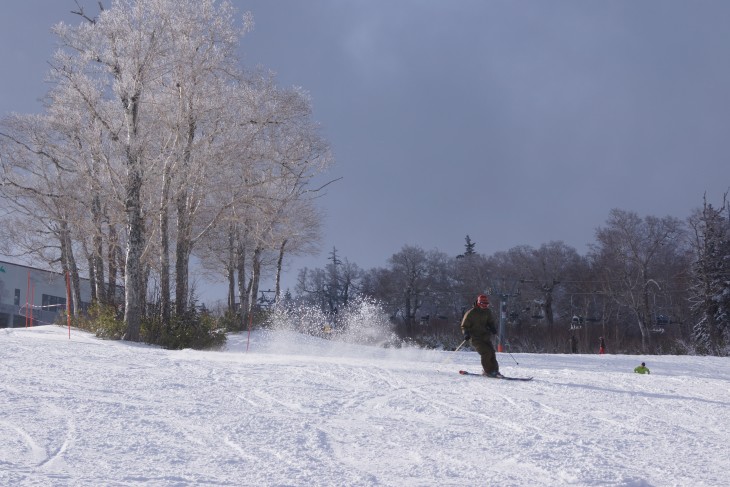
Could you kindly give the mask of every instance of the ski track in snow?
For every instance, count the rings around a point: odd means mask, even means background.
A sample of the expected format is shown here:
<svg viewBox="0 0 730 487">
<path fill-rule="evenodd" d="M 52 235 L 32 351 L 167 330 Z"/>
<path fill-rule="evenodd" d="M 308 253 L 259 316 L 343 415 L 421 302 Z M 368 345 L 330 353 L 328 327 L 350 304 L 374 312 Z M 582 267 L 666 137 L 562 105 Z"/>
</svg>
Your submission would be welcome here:
<svg viewBox="0 0 730 487">
<path fill-rule="evenodd" d="M 730 372 L 728 359 L 709 357 L 644 357 L 581 355 L 515 355 L 498 354 L 502 371 L 508 375 L 536 377 L 532 382 L 497 381 L 458 375 L 458 369 L 480 370 L 478 354 L 403 349 L 391 350 L 345 344 L 282 332 L 257 332 L 251 335 L 250 352 L 246 353 L 246 335 L 231 335 L 225 352 L 168 351 L 140 345 L 99 340 L 83 332 L 48 326 L 0 332 L 0 485 L 147 486 L 239 485 L 262 486 L 437 486 L 490 485 L 729 486 L 727 444 L 730 433 Z M 632 374 L 633 367 L 644 358 L 653 374 Z"/>
</svg>

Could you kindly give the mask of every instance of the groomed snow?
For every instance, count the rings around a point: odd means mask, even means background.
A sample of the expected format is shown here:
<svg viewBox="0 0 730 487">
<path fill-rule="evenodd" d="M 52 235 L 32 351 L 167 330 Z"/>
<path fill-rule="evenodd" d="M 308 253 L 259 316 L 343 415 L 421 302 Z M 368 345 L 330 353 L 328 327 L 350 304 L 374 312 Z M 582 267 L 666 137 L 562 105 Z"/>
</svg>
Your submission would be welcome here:
<svg viewBox="0 0 730 487">
<path fill-rule="evenodd" d="M 459 368 L 479 371 L 478 354 L 406 349 L 384 349 L 340 343 L 287 332 L 254 332 L 246 353 L 247 334 L 231 335 L 225 351 L 170 351 L 129 343 L 100 340 L 86 333 L 54 326 L 0 330 L 0 485 L 15 486 L 479 486 L 548 486 L 571 485 L 632 486 L 730 486 L 730 361 L 726 358 L 671 356 L 560 355 L 498 354 L 502 370 L 507 375 L 534 376 L 533 382 L 511 382 L 458 375 Z M 652 375 L 633 374 L 633 368 L 645 359 Z"/>
</svg>

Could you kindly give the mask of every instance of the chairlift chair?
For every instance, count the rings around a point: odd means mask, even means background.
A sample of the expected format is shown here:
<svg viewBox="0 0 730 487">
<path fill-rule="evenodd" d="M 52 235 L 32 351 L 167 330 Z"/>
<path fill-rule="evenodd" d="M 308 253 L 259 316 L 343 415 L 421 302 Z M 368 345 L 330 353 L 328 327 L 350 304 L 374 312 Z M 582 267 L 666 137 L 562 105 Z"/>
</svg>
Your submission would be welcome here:
<svg viewBox="0 0 730 487">
<path fill-rule="evenodd" d="M 583 317 L 578 315 L 575 315 L 572 317 L 570 329 L 572 330 L 576 330 L 581 329 L 584 323 L 584 321 Z"/>
</svg>

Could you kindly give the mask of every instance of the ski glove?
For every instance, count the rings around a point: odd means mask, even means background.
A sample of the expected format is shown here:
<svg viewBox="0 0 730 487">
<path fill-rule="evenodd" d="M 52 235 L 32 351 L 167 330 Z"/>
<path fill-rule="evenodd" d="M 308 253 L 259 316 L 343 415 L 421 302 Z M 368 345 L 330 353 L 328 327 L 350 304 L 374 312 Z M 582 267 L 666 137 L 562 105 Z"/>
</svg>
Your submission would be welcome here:
<svg viewBox="0 0 730 487">
<path fill-rule="evenodd" d="M 464 341 L 466 341 L 470 340 L 471 337 L 469 333 L 465 333 L 464 336 Z"/>
</svg>

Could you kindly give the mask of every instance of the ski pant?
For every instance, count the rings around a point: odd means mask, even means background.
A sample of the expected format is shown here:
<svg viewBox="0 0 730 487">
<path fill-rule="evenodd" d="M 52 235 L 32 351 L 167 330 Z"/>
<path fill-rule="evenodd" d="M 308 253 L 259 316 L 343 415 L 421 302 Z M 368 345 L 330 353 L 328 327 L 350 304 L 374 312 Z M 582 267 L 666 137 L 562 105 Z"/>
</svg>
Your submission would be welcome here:
<svg viewBox="0 0 730 487">
<path fill-rule="evenodd" d="M 471 346 L 480 354 L 481 359 L 481 363 L 485 373 L 489 374 L 492 373 L 499 372 L 499 366 L 496 358 L 496 354 L 490 339 L 482 340 L 471 338 Z"/>
</svg>

